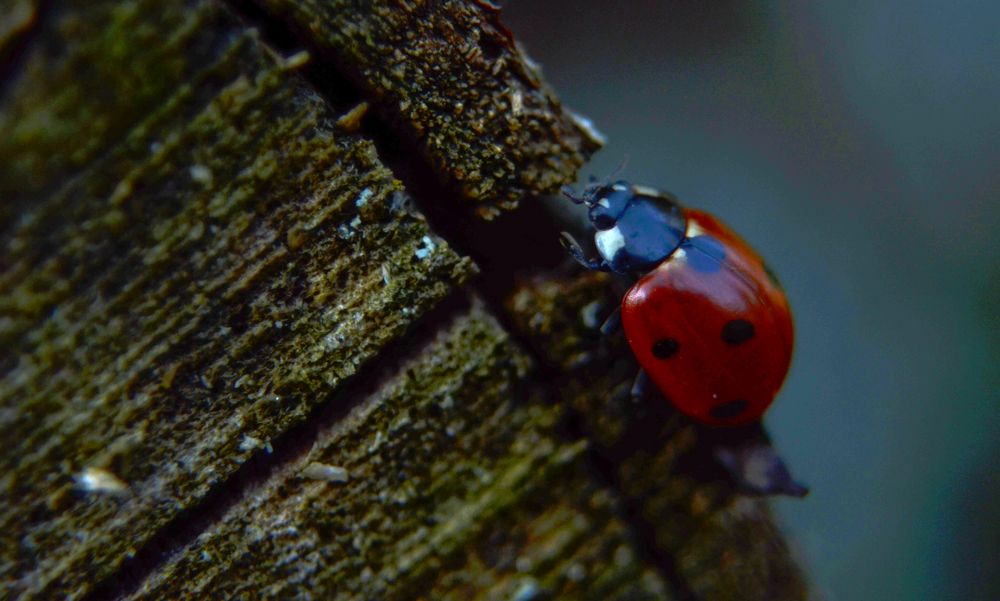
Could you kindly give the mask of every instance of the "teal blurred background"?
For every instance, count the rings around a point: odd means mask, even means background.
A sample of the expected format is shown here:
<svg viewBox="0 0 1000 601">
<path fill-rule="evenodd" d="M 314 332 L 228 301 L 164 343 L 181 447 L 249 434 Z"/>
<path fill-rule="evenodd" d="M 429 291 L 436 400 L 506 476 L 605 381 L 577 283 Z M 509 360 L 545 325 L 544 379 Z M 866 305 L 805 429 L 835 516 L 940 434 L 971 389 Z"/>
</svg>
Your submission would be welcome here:
<svg viewBox="0 0 1000 601">
<path fill-rule="evenodd" d="M 603 178 L 628 157 L 625 178 L 672 190 L 688 203 L 714 211 L 754 244 L 771 263 L 785 284 L 796 315 L 798 346 L 789 380 L 766 422 L 797 474 L 814 488 L 805 501 L 780 500 L 775 505 L 824 597 L 831 600 L 918 599 L 1000 599 L 1000 425 L 1000 324 L 1000 3 L 981 1 L 757 2 L 512 0 L 504 7 L 504 18 L 569 106 L 592 119 L 610 141 L 586 171 Z"/>
</svg>

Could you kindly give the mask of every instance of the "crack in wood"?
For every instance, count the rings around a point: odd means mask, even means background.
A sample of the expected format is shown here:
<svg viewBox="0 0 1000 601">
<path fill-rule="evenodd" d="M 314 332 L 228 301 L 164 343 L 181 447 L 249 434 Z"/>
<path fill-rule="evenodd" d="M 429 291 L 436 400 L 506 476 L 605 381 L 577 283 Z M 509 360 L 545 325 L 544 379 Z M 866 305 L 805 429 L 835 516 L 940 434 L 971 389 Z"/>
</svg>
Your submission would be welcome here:
<svg viewBox="0 0 1000 601">
<path fill-rule="evenodd" d="M 287 429 L 270 441 L 271 450 L 259 449 L 226 480 L 212 490 L 197 504 L 178 514 L 132 556 L 125 560 L 118 571 L 96 584 L 81 601 L 109 601 L 125 597 L 133 593 L 174 554 L 182 551 L 233 507 L 287 467 L 308 453 L 321 433 L 339 423 L 367 399 L 371 397 L 409 361 L 423 353 L 436 337 L 471 306 L 466 291 L 456 290 L 414 323 L 412 330 L 363 366 L 327 398 L 316 405 L 305 419 Z"/>
</svg>

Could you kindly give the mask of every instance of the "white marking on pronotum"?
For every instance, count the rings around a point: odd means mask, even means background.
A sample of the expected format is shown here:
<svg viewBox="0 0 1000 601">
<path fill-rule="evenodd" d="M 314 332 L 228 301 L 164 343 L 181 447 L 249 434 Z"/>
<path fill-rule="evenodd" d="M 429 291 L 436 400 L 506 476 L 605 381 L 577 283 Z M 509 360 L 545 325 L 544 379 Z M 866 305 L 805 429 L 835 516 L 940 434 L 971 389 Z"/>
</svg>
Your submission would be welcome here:
<svg viewBox="0 0 1000 601">
<path fill-rule="evenodd" d="M 79 474 L 75 476 L 77 487 L 83 491 L 107 494 L 114 496 L 123 496 L 129 494 L 129 486 L 115 475 L 106 469 L 90 467 L 85 469 Z"/>
<path fill-rule="evenodd" d="M 602 257 L 607 261 L 612 261 L 614 256 L 624 247 L 626 243 L 623 236 L 618 228 L 615 227 L 608 230 L 599 231 L 595 235 L 595 242 L 598 250 Z"/>
<path fill-rule="evenodd" d="M 627 191 L 628 187 L 624 185 L 619 183 L 620 184 L 615 184 L 612 186 L 612 190 L 620 192 Z"/>
<path fill-rule="evenodd" d="M 663 193 L 656 189 L 651 187 L 638 184 L 634 184 L 632 187 L 632 190 L 636 195 L 654 197 L 662 197 Z"/>
<path fill-rule="evenodd" d="M 610 208 L 610 204 L 607 198 L 602 197 L 602 198 L 597 201 L 596 204 L 604 208 Z"/>
</svg>

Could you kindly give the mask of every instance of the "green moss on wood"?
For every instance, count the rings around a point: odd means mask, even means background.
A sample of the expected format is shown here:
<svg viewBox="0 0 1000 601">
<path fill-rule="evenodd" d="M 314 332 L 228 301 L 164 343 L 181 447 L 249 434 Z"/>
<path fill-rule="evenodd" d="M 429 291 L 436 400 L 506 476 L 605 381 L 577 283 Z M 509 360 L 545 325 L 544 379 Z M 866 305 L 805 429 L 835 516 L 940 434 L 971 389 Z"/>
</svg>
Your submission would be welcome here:
<svg viewBox="0 0 1000 601">
<path fill-rule="evenodd" d="M 625 528 L 616 518 L 613 497 L 595 485 L 581 468 L 581 444 L 561 442 L 552 430 L 559 408 L 516 402 L 512 383 L 522 379 L 527 361 L 492 318 L 478 307 L 452 321 L 427 348 L 414 349 L 414 356 L 345 419 L 321 433 L 310 452 L 288 465 L 284 472 L 236 506 L 219 522 L 154 575 L 132 599 L 231 598 L 245 593 L 261 599 L 297 598 L 307 591 L 312 598 L 369 599 L 506 598 L 525 586 L 578 598 L 666 598 L 664 583 L 633 556 Z M 340 468 L 348 475 L 345 482 L 329 482 L 305 477 L 307 466 L 319 464 Z"/>
<path fill-rule="evenodd" d="M 0 397 L 5 405 L 0 433 L 9 442 L 0 458 L 4 496 L 17 502 L 0 504 L 0 568 L 6 592 L 31 599 L 80 594 L 107 574 L 179 511 L 191 506 L 250 457 L 254 440 L 265 442 L 298 421 L 471 273 L 472 265 L 454 254 L 409 207 L 398 184 L 379 162 L 369 141 L 333 131 L 336 115 L 235 21 L 223 31 L 216 13 L 208 24 L 181 23 L 188 47 L 219 46 L 225 48 L 181 86 L 103 158 L 92 163 L 58 191 L 24 211 L 4 241 L 6 267 L 0 277 Z M 127 496 L 88 492 L 82 475 L 95 468 L 105 469 L 129 486 Z"/>
<path fill-rule="evenodd" d="M 128 2 L 82 0 L 46 4 L 50 14 L 39 16 L 41 28 L 0 105 L 0 196 L 6 205 L 15 200 L 37 200 L 121 139 L 137 123 L 145 119 L 176 91 L 231 48 L 232 40 L 225 35 L 224 11 L 212 2 L 139 0 Z"/>
<path fill-rule="evenodd" d="M 673 598 L 669 586 L 658 572 L 637 556 L 629 530 L 618 516 L 620 511 L 614 493 L 598 487 L 582 462 L 556 476 L 549 475 L 516 504 L 484 523 L 475 541 L 466 546 L 458 559 L 436 574 L 432 587 L 419 598 L 449 600 L 482 599 L 524 599 L 665 600 Z"/>
</svg>

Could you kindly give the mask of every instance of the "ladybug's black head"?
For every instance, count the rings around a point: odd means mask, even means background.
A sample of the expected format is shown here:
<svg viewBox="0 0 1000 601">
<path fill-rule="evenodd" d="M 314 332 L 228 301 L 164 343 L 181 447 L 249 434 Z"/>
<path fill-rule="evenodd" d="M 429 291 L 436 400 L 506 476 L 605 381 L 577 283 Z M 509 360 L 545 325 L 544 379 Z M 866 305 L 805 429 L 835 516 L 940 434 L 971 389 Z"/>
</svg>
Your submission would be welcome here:
<svg viewBox="0 0 1000 601">
<path fill-rule="evenodd" d="M 581 200 L 589 207 L 589 218 L 594 227 L 600 231 L 612 229 L 625 211 L 632 196 L 631 186 L 626 181 L 618 181 L 610 185 L 604 184 L 597 185 L 593 184 L 585 190 Z"/>
<path fill-rule="evenodd" d="M 686 220 L 681 209 L 672 196 L 650 188 L 632 185 L 625 181 L 620 180 L 613 183 L 595 183 L 588 186 L 579 198 L 567 192 L 566 196 L 577 203 L 586 205 L 589 210 L 589 219 L 596 230 L 595 244 L 603 260 L 613 271 L 629 274 L 638 274 L 646 272 L 670 256 L 683 240 L 686 227 Z"/>
</svg>

